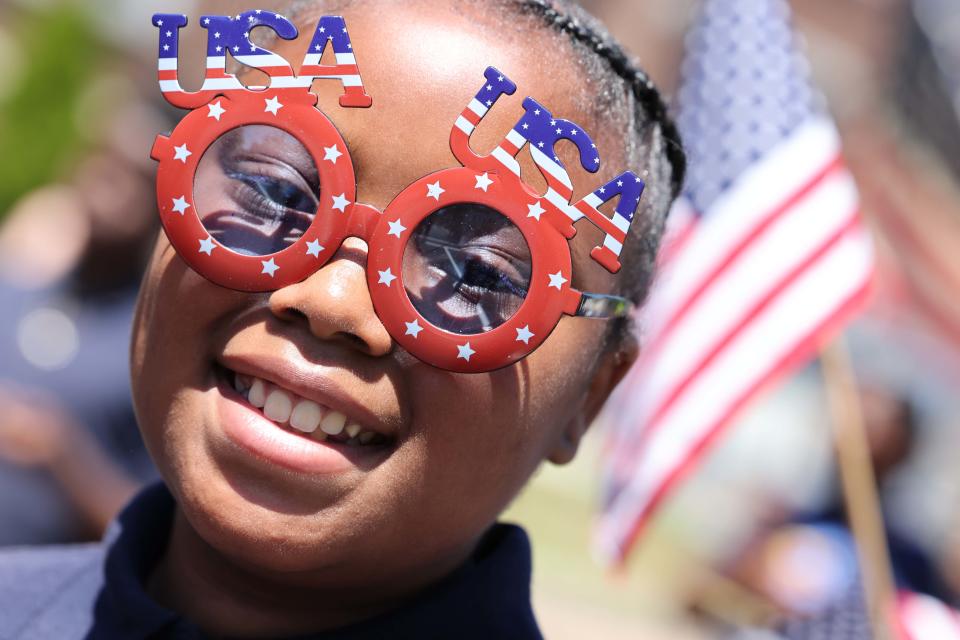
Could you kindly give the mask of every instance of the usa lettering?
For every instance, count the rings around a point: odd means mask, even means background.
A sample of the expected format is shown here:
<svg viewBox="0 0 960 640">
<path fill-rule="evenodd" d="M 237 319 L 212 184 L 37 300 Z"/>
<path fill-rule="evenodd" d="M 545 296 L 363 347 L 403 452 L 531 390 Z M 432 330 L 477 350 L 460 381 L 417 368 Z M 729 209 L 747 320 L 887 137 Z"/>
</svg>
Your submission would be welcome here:
<svg viewBox="0 0 960 640">
<path fill-rule="evenodd" d="M 515 93 L 516 85 L 492 66 L 485 71 L 485 83 L 460 115 L 451 133 L 451 146 L 458 160 L 465 165 L 483 171 L 508 171 L 520 178 L 520 165 L 515 158 L 523 148 L 529 146 L 531 156 L 549 186 L 541 198 L 565 216 L 558 228 L 568 237 L 573 237 L 576 232 L 572 224 L 584 218 L 605 233 L 604 243 L 592 250 L 591 257 L 614 274 L 620 269 L 619 256 L 642 195 L 644 183 L 636 174 L 626 171 L 574 204 L 572 182 L 556 151 L 556 145 L 565 139 L 577 147 L 581 166 L 589 172 L 596 173 L 602 164 L 596 145 L 590 136 L 576 123 L 556 117 L 543 105 L 529 97 L 523 101 L 524 114 L 499 145 L 487 156 L 479 156 L 469 145 L 469 137 L 501 96 Z M 618 198 L 616 210 L 611 219 L 598 208 Z"/>
<path fill-rule="evenodd" d="M 271 29 L 282 40 L 292 40 L 298 37 L 297 27 L 284 16 L 264 10 L 251 10 L 234 17 L 211 15 L 201 17 L 200 26 L 207 31 L 207 53 L 205 78 L 200 90 L 193 92 L 183 90 L 178 77 L 179 32 L 187 23 L 187 17 L 179 14 L 155 14 L 152 22 L 159 29 L 158 78 L 161 90 L 168 101 L 179 108 L 194 109 L 205 105 L 218 95 L 226 92 L 247 90 L 234 75 L 226 71 L 228 54 L 246 67 L 259 69 L 269 76 L 271 89 L 291 88 L 308 89 L 316 78 L 341 81 L 344 91 L 339 103 L 345 107 L 369 107 L 373 102 L 365 91 L 345 20 L 338 16 L 325 16 L 320 20 L 297 76 L 288 61 L 281 56 L 253 43 L 251 33 L 253 29 L 263 27 Z M 325 65 L 319 63 L 328 46 L 332 47 L 337 64 Z"/>
</svg>

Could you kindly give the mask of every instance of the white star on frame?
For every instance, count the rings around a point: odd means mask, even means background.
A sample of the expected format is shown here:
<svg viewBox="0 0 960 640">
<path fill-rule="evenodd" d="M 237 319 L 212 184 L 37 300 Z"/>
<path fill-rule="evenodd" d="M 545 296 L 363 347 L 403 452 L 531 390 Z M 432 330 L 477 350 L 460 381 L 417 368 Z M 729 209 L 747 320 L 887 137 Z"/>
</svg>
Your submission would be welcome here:
<svg viewBox="0 0 960 640">
<path fill-rule="evenodd" d="M 569 281 L 562 276 L 562 271 L 559 271 L 555 274 L 549 274 L 550 282 L 549 287 L 553 287 L 559 290 L 562 290 L 563 285 Z"/>
<path fill-rule="evenodd" d="M 336 144 L 330 147 L 324 147 L 325 154 L 324 161 L 330 161 L 335 165 L 338 159 L 344 154 L 339 151 Z"/>
<path fill-rule="evenodd" d="M 437 182 L 432 184 L 428 184 L 428 192 L 427 197 L 431 197 L 439 202 L 440 197 L 445 191 L 441 186 L 439 179 Z"/>
<path fill-rule="evenodd" d="M 534 203 L 535 204 L 528 205 L 528 217 L 534 218 L 539 222 L 542 214 L 547 211 L 542 207 L 539 200 Z"/>
<path fill-rule="evenodd" d="M 528 345 L 531 338 L 532 338 L 536 335 L 529 330 L 529 325 L 524 326 L 524 327 L 516 329 L 517 335 L 516 341 L 521 341 Z"/>
<path fill-rule="evenodd" d="M 406 328 L 406 335 L 412 336 L 416 339 L 421 331 L 423 331 L 423 329 L 419 324 L 418 320 L 416 319 L 412 322 L 405 322 Z"/>
<path fill-rule="evenodd" d="M 379 284 L 386 285 L 384 286 L 390 287 L 393 281 L 398 278 L 394 275 L 389 267 L 386 271 L 378 271 L 379 277 Z"/>
<path fill-rule="evenodd" d="M 208 105 L 209 110 L 208 117 L 216 119 L 219 122 L 223 114 L 226 113 L 226 109 L 223 108 L 221 102 L 223 101 L 219 101 Z"/>
<path fill-rule="evenodd" d="M 388 221 L 389 228 L 388 235 L 392 235 L 398 238 L 401 238 L 402 233 L 408 229 L 402 225 L 399 218 L 395 221 Z"/>
<path fill-rule="evenodd" d="M 307 249 L 306 254 L 318 258 L 319 258 L 320 254 L 324 251 L 324 247 L 320 244 L 318 240 L 307 241 Z"/>
<path fill-rule="evenodd" d="M 272 278 L 279 268 L 276 264 L 274 259 L 272 258 L 267 261 L 261 261 L 263 267 L 262 274 L 268 275 Z"/>
<path fill-rule="evenodd" d="M 346 207 L 350 204 L 349 200 L 345 198 L 345 193 L 333 197 L 333 203 L 332 208 L 341 212 L 345 212 Z"/>
<path fill-rule="evenodd" d="M 457 346 L 459 354 L 457 359 L 463 359 L 469 362 L 471 358 L 476 352 L 471 346 L 469 341 L 463 345 L 459 345 Z"/>
<path fill-rule="evenodd" d="M 181 196 L 181 197 L 173 199 L 173 206 L 172 210 L 182 216 L 183 216 L 185 212 L 191 205 L 186 201 L 185 196 Z"/>
<path fill-rule="evenodd" d="M 265 99 L 266 106 L 265 107 L 265 112 L 269 112 L 276 116 L 281 108 L 283 108 L 284 105 L 280 103 L 279 99 L 275 96 L 275 97 L 269 99 Z"/>
<path fill-rule="evenodd" d="M 174 147 L 175 155 L 174 159 L 179 160 L 185 164 L 186 164 L 187 158 L 192 155 L 192 152 L 187 148 L 187 144 L 185 142 L 183 145 Z"/>
<path fill-rule="evenodd" d="M 475 188 L 487 192 L 489 186 L 493 184 L 493 180 L 489 178 L 488 172 L 483 174 L 476 176 L 476 184 Z"/>
<path fill-rule="evenodd" d="M 200 240 L 200 244 L 199 253 L 204 253 L 209 256 L 212 256 L 212 253 L 216 246 L 211 236 L 207 238 Z"/>
</svg>

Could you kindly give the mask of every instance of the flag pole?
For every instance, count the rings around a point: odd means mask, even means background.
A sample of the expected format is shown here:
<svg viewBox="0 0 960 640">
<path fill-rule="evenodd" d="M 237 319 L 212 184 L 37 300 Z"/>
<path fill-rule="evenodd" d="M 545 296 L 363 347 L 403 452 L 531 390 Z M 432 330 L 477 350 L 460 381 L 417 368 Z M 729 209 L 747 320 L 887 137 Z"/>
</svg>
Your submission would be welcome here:
<svg viewBox="0 0 960 640">
<path fill-rule="evenodd" d="M 869 452 L 869 447 L 856 380 L 849 352 L 841 335 L 824 348 L 821 353 L 823 376 L 831 419 L 847 517 L 855 541 L 866 603 L 875 638 L 882 640 L 894 640 L 892 617 L 895 603 L 895 586 L 875 475 Z"/>
</svg>

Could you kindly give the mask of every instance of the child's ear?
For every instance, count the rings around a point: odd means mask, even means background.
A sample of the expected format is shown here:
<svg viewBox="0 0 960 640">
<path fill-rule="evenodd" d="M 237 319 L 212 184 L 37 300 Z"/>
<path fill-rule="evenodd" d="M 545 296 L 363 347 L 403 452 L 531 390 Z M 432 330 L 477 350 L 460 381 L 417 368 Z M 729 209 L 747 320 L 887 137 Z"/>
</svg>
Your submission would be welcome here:
<svg viewBox="0 0 960 640">
<path fill-rule="evenodd" d="M 639 343 L 631 330 L 621 341 L 618 346 L 602 356 L 587 390 L 583 397 L 580 408 L 571 418 L 560 433 L 547 459 L 558 465 L 563 465 L 573 461 L 582 438 L 596 418 L 607 399 L 635 362 L 639 354 Z"/>
</svg>

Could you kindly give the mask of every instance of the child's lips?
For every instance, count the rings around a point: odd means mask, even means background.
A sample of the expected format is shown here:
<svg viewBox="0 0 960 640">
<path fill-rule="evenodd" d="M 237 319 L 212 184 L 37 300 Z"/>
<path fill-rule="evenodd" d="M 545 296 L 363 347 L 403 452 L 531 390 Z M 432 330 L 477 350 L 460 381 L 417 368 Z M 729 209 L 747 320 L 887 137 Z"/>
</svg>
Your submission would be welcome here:
<svg viewBox="0 0 960 640">
<path fill-rule="evenodd" d="M 337 434 L 341 437 L 324 439 L 292 428 L 288 425 L 282 426 L 265 415 L 231 384 L 227 370 L 221 369 L 217 378 L 217 411 L 222 431 L 230 441 L 257 457 L 279 466 L 296 472 L 319 475 L 342 473 L 354 470 L 367 470 L 377 465 L 388 457 L 393 450 L 393 441 L 377 433 L 377 440 L 361 445 L 357 437 L 349 437 L 345 427 Z"/>
<path fill-rule="evenodd" d="M 400 435 L 401 416 L 384 417 L 370 410 L 364 402 L 359 401 L 331 376 L 293 357 L 278 357 L 274 355 L 231 353 L 217 357 L 217 366 L 231 373 L 228 379 L 230 386 L 235 386 L 236 380 L 233 374 L 237 374 L 248 395 L 254 382 L 259 379 L 263 384 L 260 390 L 263 396 L 257 406 L 268 413 L 266 405 L 272 391 L 281 390 L 291 401 L 291 413 L 301 399 L 317 404 L 326 420 L 332 411 L 343 416 L 343 425 L 346 429 L 353 425 L 360 426 L 362 431 L 375 433 L 378 440 L 397 441 Z M 337 430 L 325 429 L 321 422 L 320 429 L 333 436 Z M 282 424 L 286 415 L 272 418 Z"/>
<path fill-rule="evenodd" d="M 228 383 L 232 383 L 235 390 L 246 399 L 248 404 L 257 409 L 267 418 L 282 427 L 293 430 L 315 441 L 328 441 L 355 446 L 368 446 L 388 443 L 392 439 L 347 418 L 345 414 L 330 407 L 303 397 L 281 386 L 264 379 L 224 370 Z"/>
</svg>

